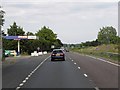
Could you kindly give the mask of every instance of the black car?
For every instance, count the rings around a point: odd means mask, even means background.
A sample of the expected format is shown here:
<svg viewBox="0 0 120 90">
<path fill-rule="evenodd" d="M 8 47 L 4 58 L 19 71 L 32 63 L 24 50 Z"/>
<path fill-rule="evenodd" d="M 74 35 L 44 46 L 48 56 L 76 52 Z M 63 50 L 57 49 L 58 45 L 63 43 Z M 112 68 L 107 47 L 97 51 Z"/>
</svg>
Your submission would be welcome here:
<svg viewBox="0 0 120 90">
<path fill-rule="evenodd" d="M 54 49 L 52 52 L 51 57 L 51 61 L 57 60 L 61 60 L 65 61 L 65 54 L 63 50 L 61 49 Z"/>
</svg>

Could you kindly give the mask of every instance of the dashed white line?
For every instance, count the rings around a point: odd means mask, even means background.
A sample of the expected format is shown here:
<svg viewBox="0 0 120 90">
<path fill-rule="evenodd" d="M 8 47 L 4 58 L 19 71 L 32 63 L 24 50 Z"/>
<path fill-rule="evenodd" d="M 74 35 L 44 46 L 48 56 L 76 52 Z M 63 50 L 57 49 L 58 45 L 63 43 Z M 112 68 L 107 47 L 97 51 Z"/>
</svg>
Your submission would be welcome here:
<svg viewBox="0 0 120 90">
<path fill-rule="evenodd" d="M 28 78 L 28 77 L 24 79 L 26 80 L 30 79 Z"/>
<path fill-rule="evenodd" d="M 27 81 L 25 80 L 22 82 L 25 83 Z"/>
<path fill-rule="evenodd" d="M 23 86 L 23 84 L 22 82 L 19 86 L 21 86 L 19 87 Z"/>
<path fill-rule="evenodd" d="M 33 74 L 35 71 L 30 72 Z"/>
<path fill-rule="evenodd" d="M 88 75 L 86 74 L 83 75 L 86 77 L 88 77 Z"/>
<path fill-rule="evenodd" d="M 95 90 L 101 90 L 97 87 L 95 87 Z"/>
<path fill-rule="evenodd" d="M 77 68 L 80 69 L 80 67 Z"/>
<path fill-rule="evenodd" d="M 50 56 L 48 57 L 37 66 L 25 79 L 25 81 L 24 79 L 20 85 L 19 83 L 19 86 L 15 89 L 18 90 L 25 84 L 23 83 L 26 83 L 28 79 L 32 76 L 33 72 L 34 74 L 36 70 L 47 60 Z"/>
<path fill-rule="evenodd" d="M 28 75 L 28 77 L 31 77 L 31 75 Z"/>
<path fill-rule="evenodd" d="M 20 89 L 20 87 L 17 87 L 16 90 Z"/>
<path fill-rule="evenodd" d="M 73 61 L 75 60 L 70 60 Z"/>
<path fill-rule="evenodd" d="M 77 64 L 75 63 L 74 63 L 75 65 Z"/>
</svg>

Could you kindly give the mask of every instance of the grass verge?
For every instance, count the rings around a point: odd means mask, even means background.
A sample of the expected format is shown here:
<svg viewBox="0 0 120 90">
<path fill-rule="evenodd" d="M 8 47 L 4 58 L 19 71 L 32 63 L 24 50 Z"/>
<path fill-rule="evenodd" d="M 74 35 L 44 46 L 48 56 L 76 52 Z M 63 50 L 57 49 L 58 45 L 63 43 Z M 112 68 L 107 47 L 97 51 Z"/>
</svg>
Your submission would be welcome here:
<svg viewBox="0 0 120 90">
<path fill-rule="evenodd" d="M 90 55 L 96 57 L 105 59 L 115 63 L 120 64 L 120 54 L 118 52 L 118 48 L 119 46 L 114 44 L 111 44 L 107 45 L 102 45 L 94 47 L 90 47 L 80 48 L 75 48 L 71 49 L 71 51 L 76 52 L 82 54 Z"/>
</svg>

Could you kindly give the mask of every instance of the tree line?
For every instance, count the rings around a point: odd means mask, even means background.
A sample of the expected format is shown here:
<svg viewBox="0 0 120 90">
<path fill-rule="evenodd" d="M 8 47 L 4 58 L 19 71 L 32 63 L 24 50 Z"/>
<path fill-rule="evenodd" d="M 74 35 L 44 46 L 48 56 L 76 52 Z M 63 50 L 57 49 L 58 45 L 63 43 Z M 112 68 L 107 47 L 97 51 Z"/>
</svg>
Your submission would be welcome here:
<svg viewBox="0 0 120 90">
<path fill-rule="evenodd" d="M 111 26 L 108 26 L 100 28 L 100 31 L 98 32 L 97 39 L 96 40 L 83 42 L 79 44 L 64 44 L 64 46 L 68 47 L 72 47 L 83 48 L 91 46 L 96 46 L 104 44 L 120 44 L 120 38 L 118 34 L 117 36 L 117 32 L 115 28 Z"/>
<path fill-rule="evenodd" d="M 9 36 L 36 36 L 39 38 L 35 40 L 20 40 L 20 45 L 21 53 L 24 54 L 31 54 L 31 52 L 36 51 L 37 51 L 38 46 L 39 47 L 39 51 L 51 51 L 51 46 L 54 45 L 56 49 L 57 48 L 58 48 L 62 46 L 63 46 L 63 44 L 60 39 L 57 38 L 57 34 L 54 33 L 53 30 L 52 30 L 48 27 L 44 26 L 37 31 L 36 33 L 28 32 L 25 33 L 24 29 L 16 24 L 16 22 L 14 22 L 13 25 L 10 25 L 10 28 L 7 29 L 7 34 Z M 4 38 L 3 39 L 3 49 L 6 50 L 16 50 L 17 52 L 17 40 L 8 40 Z M 5 37 L 6 35 L 6 34 L 4 32 L 2 33 Z"/>
</svg>

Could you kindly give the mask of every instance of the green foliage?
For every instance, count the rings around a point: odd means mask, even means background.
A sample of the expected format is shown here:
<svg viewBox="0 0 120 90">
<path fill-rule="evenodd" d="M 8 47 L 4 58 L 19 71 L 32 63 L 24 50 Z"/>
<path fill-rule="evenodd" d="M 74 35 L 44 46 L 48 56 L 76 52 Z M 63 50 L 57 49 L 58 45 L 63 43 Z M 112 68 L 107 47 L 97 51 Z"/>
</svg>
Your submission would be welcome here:
<svg viewBox="0 0 120 90">
<path fill-rule="evenodd" d="M 60 39 L 57 39 L 57 35 L 50 29 L 45 27 L 45 26 L 40 29 L 42 30 L 40 30 L 35 34 L 31 33 L 33 32 L 27 32 L 26 35 L 24 30 L 23 32 L 23 28 L 21 28 L 15 24 L 17 23 L 15 21 L 11 27 L 10 25 L 10 29 L 9 27 L 7 34 L 8 33 L 9 36 L 14 35 L 22 35 L 33 36 L 35 35 L 39 37 L 39 39 L 33 40 L 20 40 L 20 49 L 22 54 L 26 54 L 26 53 L 30 54 L 35 51 L 37 51 L 38 46 L 40 49 L 39 51 L 50 51 L 51 49 L 51 45 L 55 45 L 55 47 L 61 47 L 63 45 Z M 15 40 L 9 40 L 3 39 L 3 44 L 4 50 L 16 50 L 17 52 L 17 41 Z"/>
<path fill-rule="evenodd" d="M 56 49 L 57 47 L 61 47 L 63 45 L 61 41 L 58 39 L 57 38 L 57 34 L 54 33 L 51 29 L 47 28 L 45 26 L 40 29 L 42 30 L 39 30 L 36 34 L 37 37 L 38 35 L 41 45 L 42 46 L 39 46 L 41 50 L 49 50 L 47 51 L 51 50 L 51 45 L 55 45 Z"/>
<path fill-rule="evenodd" d="M 33 36 L 35 35 L 31 32 L 27 32 L 26 35 L 29 36 Z"/>
<path fill-rule="evenodd" d="M 102 27 L 104 28 L 100 29 L 100 32 L 98 34 L 98 41 L 103 44 L 108 44 L 113 43 L 113 44 L 117 42 L 117 37 L 116 36 L 117 34 L 116 29 L 111 26 L 112 27 Z"/>
<path fill-rule="evenodd" d="M 40 30 L 36 33 L 36 37 L 37 35 L 39 38 L 40 39 L 47 41 L 54 42 L 56 40 L 57 36 L 58 35 L 54 34 L 52 30 L 48 28 L 47 29 L 44 25 L 43 29 L 42 27 L 41 30 Z"/>
<path fill-rule="evenodd" d="M 17 52 L 17 41 L 15 40 L 8 40 L 3 38 L 2 42 L 3 40 L 3 48 L 6 50 L 16 50 Z"/>
<path fill-rule="evenodd" d="M 4 30 L 1 31 L 2 35 L 2 36 L 6 36 L 5 32 L 4 31 Z"/>
<path fill-rule="evenodd" d="M 110 44 L 108 45 L 104 44 L 102 45 L 94 46 L 83 48 L 75 48 L 71 49 L 72 51 L 77 52 L 82 54 L 86 54 L 96 56 L 94 57 L 99 57 L 102 58 L 100 57 L 104 58 L 114 61 L 119 61 L 118 56 L 120 56 L 118 47 L 120 46 L 117 44 Z"/>
<path fill-rule="evenodd" d="M 4 17 L 5 11 L 1 10 L 0 11 L 0 25 L 4 26 L 3 25 L 5 20 Z M 1 5 L 0 8 L 2 8 Z"/>
<path fill-rule="evenodd" d="M 26 33 L 22 30 L 24 29 L 18 26 L 17 25 L 15 21 L 13 24 L 14 25 L 11 25 L 7 32 L 9 36 L 13 36 L 24 35 Z"/>
<path fill-rule="evenodd" d="M 98 39 L 95 39 L 97 40 L 83 42 L 80 44 L 64 44 L 65 47 L 68 47 L 68 45 L 71 49 L 71 47 L 78 48 L 84 48 L 92 46 L 97 46 L 102 44 L 99 42 L 98 43 Z"/>
</svg>

